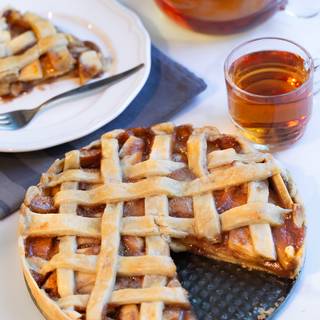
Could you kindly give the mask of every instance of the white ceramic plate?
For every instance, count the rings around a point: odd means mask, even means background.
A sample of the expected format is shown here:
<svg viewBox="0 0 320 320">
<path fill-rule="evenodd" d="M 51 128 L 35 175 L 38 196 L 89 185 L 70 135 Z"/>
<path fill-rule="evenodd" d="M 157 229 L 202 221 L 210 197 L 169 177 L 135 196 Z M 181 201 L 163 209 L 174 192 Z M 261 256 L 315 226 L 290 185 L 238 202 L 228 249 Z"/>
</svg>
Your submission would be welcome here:
<svg viewBox="0 0 320 320">
<path fill-rule="evenodd" d="M 43 110 L 27 127 L 14 131 L 0 131 L 0 152 L 22 152 L 38 150 L 57 145 L 85 136 L 112 120 L 124 110 L 139 92 L 145 83 L 149 74 L 151 64 L 150 39 L 148 34 L 137 16 L 114 0 L 17 0 L 10 0 L 10 6 L 22 11 L 30 10 L 52 19 L 53 23 L 65 32 L 69 32 L 84 40 L 91 40 L 98 44 L 105 54 L 110 52 L 114 59 L 110 73 L 103 76 L 123 71 L 144 62 L 146 66 L 137 73 L 109 88 L 85 97 L 74 98 Z M 70 79 L 51 84 L 39 89 L 35 88 L 32 92 L 24 95 L 7 103 L 0 103 L 0 112 L 12 111 L 23 108 L 31 108 L 53 96 L 78 86 L 76 81 Z"/>
</svg>

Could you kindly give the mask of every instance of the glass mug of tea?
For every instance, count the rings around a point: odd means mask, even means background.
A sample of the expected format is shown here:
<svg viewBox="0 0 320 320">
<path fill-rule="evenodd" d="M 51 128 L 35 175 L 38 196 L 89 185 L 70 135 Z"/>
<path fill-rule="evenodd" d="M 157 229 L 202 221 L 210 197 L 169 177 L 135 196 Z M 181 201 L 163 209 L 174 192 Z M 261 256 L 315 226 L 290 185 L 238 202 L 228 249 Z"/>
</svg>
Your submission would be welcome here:
<svg viewBox="0 0 320 320">
<path fill-rule="evenodd" d="M 234 123 L 241 131 L 245 137 L 256 143 L 258 148 L 265 149 L 283 148 L 293 143 L 301 137 L 311 116 L 314 91 L 314 74 L 317 69 L 311 56 L 303 47 L 291 41 L 280 38 L 259 38 L 247 42 L 235 48 L 226 59 L 224 68 L 228 97 L 229 112 Z"/>
</svg>

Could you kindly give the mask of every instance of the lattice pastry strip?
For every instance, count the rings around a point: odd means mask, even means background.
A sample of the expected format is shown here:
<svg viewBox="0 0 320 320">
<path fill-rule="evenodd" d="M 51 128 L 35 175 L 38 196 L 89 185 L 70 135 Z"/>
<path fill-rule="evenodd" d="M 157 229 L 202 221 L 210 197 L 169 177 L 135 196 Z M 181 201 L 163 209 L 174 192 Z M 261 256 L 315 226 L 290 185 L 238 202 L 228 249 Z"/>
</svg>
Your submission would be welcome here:
<svg viewBox="0 0 320 320">
<path fill-rule="evenodd" d="M 250 233 L 254 249 L 258 255 L 260 255 L 270 260 L 276 260 L 276 252 L 272 234 L 271 228 L 269 224 L 249 224 Z M 258 182 L 250 182 L 248 185 L 248 202 L 268 202 L 269 194 L 268 181 L 260 181 Z"/>
<path fill-rule="evenodd" d="M 117 274 L 123 276 L 135 276 L 152 275 L 156 269 L 158 275 L 169 276 L 174 276 L 176 271 L 175 265 L 170 257 L 166 256 L 155 256 L 150 254 L 144 256 L 120 257 L 118 260 Z M 35 259 L 34 257 L 30 259 L 31 263 L 37 266 L 39 273 L 44 275 L 58 268 L 73 269 L 73 270 L 87 273 L 96 274 L 97 270 L 97 264 L 98 260 L 96 255 L 80 254 L 74 254 L 67 251 L 66 253 L 57 254 L 48 262 L 40 258 Z"/>
<path fill-rule="evenodd" d="M 116 279 L 118 259 L 118 254 L 120 242 L 120 235 L 119 231 L 123 208 L 123 203 L 111 204 L 107 206 L 102 219 L 101 230 L 103 233 L 101 244 L 101 248 L 97 268 L 97 275 L 95 285 L 93 289 L 88 303 L 86 315 L 88 320 L 93 320 L 100 319 L 104 307 L 110 299 Z"/>
<path fill-rule="evenodd" d="M 180 287 L 173 288 L 165 287 L 152 287 L 150 288 L 128 289 L 123 289 L 114 291 L 111 295 L 109 302 L 109 304 L 119 305 L 120 306 L 133 304 L 152 303 L 157 303 L 159 300 L 166 304 L 173 305 L 177 305 L 183 307 L 189 307 L 189 302 L 187 298 L 184 290 Z M 64 298 L 58 300 L 58 304 L 62 307 L 68 308 L 72 306 L 85 308 L 88 304 L 89 298 L 90 300 L 90 295 L 75 295 Z M 100 318 L 94 318 L 97 319 L 102 319 Z"/>
<path fill-rule="evenodd" d="M 219 242 L 221 233 L 220 219 L 216 207 L 212 192 L 192 196 L 193 198 L 195 228 L 196 234 L 201 238 L 205 238 L 213 242 Z M 189 168 L 199 177 L 205 177 L 208 173 L 206 166 L 207 166 L 207 145 L 205 133 L 196 134 L 191 136 L 188 141 L 188 158 Z"/>
<path fill-rule="evenodd" d="M 14 55 L 28 47 L 33 46 L 36 42 L 36 38 L 33 32 L 31 31 L 27 31 L 9 41 L 5 42 L 2 46 L 0 53 L 0 58 L 2 58 L 8 56 Z"/>
<path fill-rule="evenodd" d="M 97 238 L 101 238 L 101 232 L 100 228 L 101 222 L 101 218 L 92 218 L 77 216 L 72 216 L 68 214 L 51 214 L 41 215 L 31 212 L 27 208 L 26 213 L 26 228 L 24 231 L 24 236 L 60 236 L 64 235 Z M 128 235 L 145 237 L 148 236 L 156 236 L 162 233 L 169 236 L 178 237 L 181 232 L 183 237 L 185 237 L 187 232 L 195 234 L 193 227 L 193 219 L 188 219 L 159 216 L 153 216 L 138 217 L 126 217 L 122 219 L 121 231 L 121 235 Z M 163 206 L 159 200 L 157 209 L 160 212 L 165 212 L 167 204 L 163 204 Z M 164 196 L 159 196 L 160 200 Z M 151 210 L 150 205 L 148 210 Z"/>
<path fill-rule="evenodd" d="M 86 316 L 87 320 L 93 320 L 100 319 L 105 306 L 110 299 L 116 279 L 118 263 L 118 255 L 120 244 L 120 228 L 123 211 L 123 203 L 114 204 L 107 204 L 106 208 L 102 217 L 101 226 L 101 247 L 98 260 L 96 281 L 93 289 L 91 293 L 87 307 Z M 105 182 L 110 181 L 116 181 L 120 182 L 122 179 L 120 163 L 118 155 L 119 146 L 117 139 L 103 139 L 101 146 L 102 150 L 101 173 Z"/>
<path fill-rule="evenodd" d="M 281 175 L 282 174 L 277 174 L 272 176 L 272 180 L 279 196 L 284 207 L 285 208 L 292 209 L 293 207 L 293 202 L 291 197 L 285 184 Z"/>
<path fill-rule="evenodd" d="M 212 151 L 212 152 L 208 154 L 207 159 L 208 157 L 208 169 L 212 169 L 223 166 L 228 165 L 230 165 L 236 161 L 243 162 L 241 163 L 259 162 L 263 162 L 268 159 L 268 155 L 261 153 L 254 152 L 245 154 L 238 154 L 233 148 L 229 148 L 229 149 L 220 150 Z"/>
<path fill-rule="evenodd" d="M 219 168 L 215 170 L 207 176 L 203 178 L 199 178 L 192 181 L 179 181 L 166 177 L 152 177 L 141 180 L 135 183 L 108 183 L 92 190 L 84 191 L 80 190 L 74 191 L 67 190 L 58 192 L 55 198 L 56 205 L 60 205 L 61 202 L 72 201 L 82 205 L 91 205 L 105 203 L 112 203 L 122 201 L 126 201 L 144 198 L 149 196 L 160 195 L 165 195 L 173 197 L 177 197 L 192 196 L 205 193 L 209 191 L 221 190 L 233 186 L 237 186 L 255 180 L 264 180 L 279 172 L 279 168 L 271 160 L 264 163 L 239 164 L 225 169 Z"/>
<path fill-rule="evenodd" d="M 62 214 L 58 215 L 54 214 L 39 215 L 26 210 L 26 217 L 27 225 L 31 225 L 24 232 L 25 235 L 38 236 L 48 235 L 54 236 L 63 234 L 97 238 L 101 237 L 100 228 L 101 218 L 71 217 L 67 214 Z M 186 237 L 188 234 L 197 236 L 197 232 L 193 218 L 180 218 L 160 216 L 147 216 L 143 217 L 126 217 L 122 219 L 122 224 L 120 231 L 122 235 L 129 235 L 145 237 L 146 236 L 154 236 L 162 234 L 172 237 L 179 238 Z M 285 215 L 291 212 L 291 209 L 284 209 L 271 203 L 253 202 L 227 210 L 220 215 L 222 231 L 228 231 L 255 223 L 268 223 L 274 226 L 278 226 L 283 223 Z"/>
<path fill-rule="evenodd" d="M 150 155 L 150 160 L 163 160 L 165 161 L 170 159 L 172 146 L 172 135 L 160 134 L 155 137 Z M 160 216 L 169 216 L 168 199 L 164 194 L 163 196 L 145 197 L 145 215 Z M 146 237 L 146 253 L 151 255 L 170 256 L 170 251 L 169 246 L 165 239 L 160 236 L 154 236 Z M 163 313 L 164 305 L 162 301 L 149 303 L 142 303 L 140 309 L 140 320 L 146 320 L 150 319 L 159 320 L 163 319 Z M 167 283 L 167 278 L 160 276 L 152 276 L 145 276 L 143 282 L 143 288 L 165 287 Z"/>
<path fill-rule="evenodd" d="M 70 269 L 57 268 L 56 272 L 57 274 L 57 285 L 59 294 L 61 298 L 68 296 L 73 295 L 75 291 L 75 278 L 74 271 Z M 72 255 L 76 250 L 77 246 L 76 237 L 74 236 L 66 236 L 60 238 L 59 251 L 64 254 L 68 254 Z M 79 168 L 80 166 L 79 151 L 73 151 L 65 155 L 64 171 L 71 169 Z M 66 213 L 72 215 L 77 215 L 77 204 L 71 202 L 66 204 L 62 204 L 59 209 L 60 214 Z M 77 182 L 66 182 L 61 185 L 61 190 L 75 190 L 79 187 Z M 64 311 L 69 313 L 74 311 L 72 307 L 71 307 Z"/>
<path fill-rule="evenodd" d="M 27 13 L 23 16 L 23 20 L 29 24 L 32 30 L 33 31 L 27 31 L 13 39 L 8 45 L 7 50 L 6 56 L 12 56 L 19 52 L 21 52 L 25 49 L 34 45 L 32 52 L 36 52 L 34 44 L 35 45 L 38 40 L 55 35 L 56 33 L 55 27 L 47 20 L 43 19 L 36 15 L 31 13 Z M 24 81 L 29 81 L 39 79 L 43 77 L 42 67 L 38 58 L 29 63 L 23 64 L 19 68 L 19 80 Z M 15 59 L 18 61 L 19 57 L 18 55 Z M 20 62 L 24 61 L 20 58 Z"/>
<path fill-rule="evenodd" d="M 239 228 L 247 226 L 251 224 L 264 223 L 268 223 L 273 226 L 279 226 L 283 224 L 286 215 L 292 211 L 291 209 L 284 209 L 271 203 L 257 202 L 249 202 L 250 203 L 230 209 L 224 212 L 220 216 L 221 225 L 223 231 L 228 231 Z"/>
<path fill-rule="evenodd" d="M 138 163 L 135 165 L 129 165 L 123 168 L 125 178 L 138 179 L 155 176 L 164 176 L 169 175 L 175 171 L 185 167 L 185 163 L 171 161 L 169 160 L 155 159 L 151 159 Z M 50 177 L 50 180 L 47 185 L 51 187 L 58 185 L 66 181 L 72 180 L 98 184 L 103 182 L 103 179 L 100 173 L 92 170 L 78 170 L 70 170 Z M 212 153 L 210 158 L 209 169 L 217 168 L 220 166 L 229 164 L 240 159 L 243 162 L 262 162 L 267 159 L 265 155 L 246 155 L 245 159 L 240 157 L 236 157 L 228 159 L 225 161 L 221 159 L 216 159 L 216 154 L 218 151 Z M 197 150 L 197 146 L 193 146 L 195 138 L 193 137 L 190 141 L 190 150 Z M 205 170 L 201 169 L 201 174 L 196 174 L 200 177 L 207 174 Z M 190 163 L 197 160 L 190 159 Z M 202 166 L 203 165 L 194 163 L 195 166 L 198 165 Z M 205 149 L 201 152 L 205 155 Z M 197 170 L 196 167 L 191 169 Z"/>
</svg>

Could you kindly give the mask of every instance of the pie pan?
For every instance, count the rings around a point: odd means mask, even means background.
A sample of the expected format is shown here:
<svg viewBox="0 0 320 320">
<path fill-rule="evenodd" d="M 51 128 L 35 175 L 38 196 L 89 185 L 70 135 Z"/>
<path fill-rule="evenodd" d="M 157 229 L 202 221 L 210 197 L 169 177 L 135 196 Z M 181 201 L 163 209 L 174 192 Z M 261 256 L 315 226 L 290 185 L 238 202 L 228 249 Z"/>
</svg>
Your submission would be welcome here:
<svg viewBox="0 0 320 320">
<path fill-rule="evenodd" d="M 90 320 L 123 319 L 266 319 L 274 313 L 290 294 L 300 273 L 304 260 L 305 219 L 303 206 L 291 177 L 270 154 L 259 153 L 240 137 L 223 134 L 213 127 L 194 128 L 190 125 L 175 126 L 170 123 L 162 123 L 149 128 L 119 129 L 106 133 L 86 147 L 66 153 L 65 158 L 56 160 L 42 177 L 38 185 L 29 188 L 20 212 L 19 247 L 23 271 L 30 290 L 39 307 L 49 320 L 85 319 Z"/>
<path fill-rule="evenodd" d="M 238 266 L 231 264 L 210 260 L 206 258 L 185 253 L 180 253 L 173 256 L 178 269 L 178 274 L 184 288 L 188 290 L 190 299 L 195 313 L 200 320 L 241 320 L 272 319 L 276 314 L 285 304 L 293 291 L 298 279 L 284 279 L 268 274 L 256 271 L 249 271 Z"/>
<path fill-rule="evenodd" d="M 188 290 L 193 309 L 199 320 L 254 320 L 273 319 L 276 314 L 286 303 L 293 291 L 298 279 L 293 280 L 279 278 L 275 276 L 256 271 L 249 271 L 232 264 L 210 260 L 206 258 L 185 253 L 180 253 L 173 256 L 178 272 L 178 276 L 184 288 Z M 31 297 L 38 309 L 43 315 L 46 318 L 30 291 L 28 284 L 25 282 Z"/>
</svg>

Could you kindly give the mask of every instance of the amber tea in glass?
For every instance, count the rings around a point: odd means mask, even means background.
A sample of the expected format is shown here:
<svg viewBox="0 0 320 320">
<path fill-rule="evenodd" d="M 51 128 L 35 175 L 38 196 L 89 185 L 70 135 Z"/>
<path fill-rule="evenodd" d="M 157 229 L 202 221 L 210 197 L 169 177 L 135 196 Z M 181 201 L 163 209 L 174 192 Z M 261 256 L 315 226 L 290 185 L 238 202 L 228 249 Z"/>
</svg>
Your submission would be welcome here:
<svg viewBox="0 0 320 320">
<path fill-rule="evenodd" d="M 176 22 L 185 27 L 193 30 L 205 33 L 222 34 L 228 34 L 242 31 L 263 22 L 280 9 L 285 7 L 287 0 L 155 0 L 159 7 L 170 17 Z"/>
<path fill-rule="evenodd" d="M 310 118 L 313 104 L 313 78 L 314 66 L 312 58 L 303 48 L 292 42 L 277 38 L 260 38 L 246 43 L 233 50 L 227 59 L 225 65 L 225 72 L 228 95 L 229 112 L 233 121 L 247 138 L 259 144 L 261 148 L 280 147 L 287 146 L 301 137 Z"/>
</svg>

